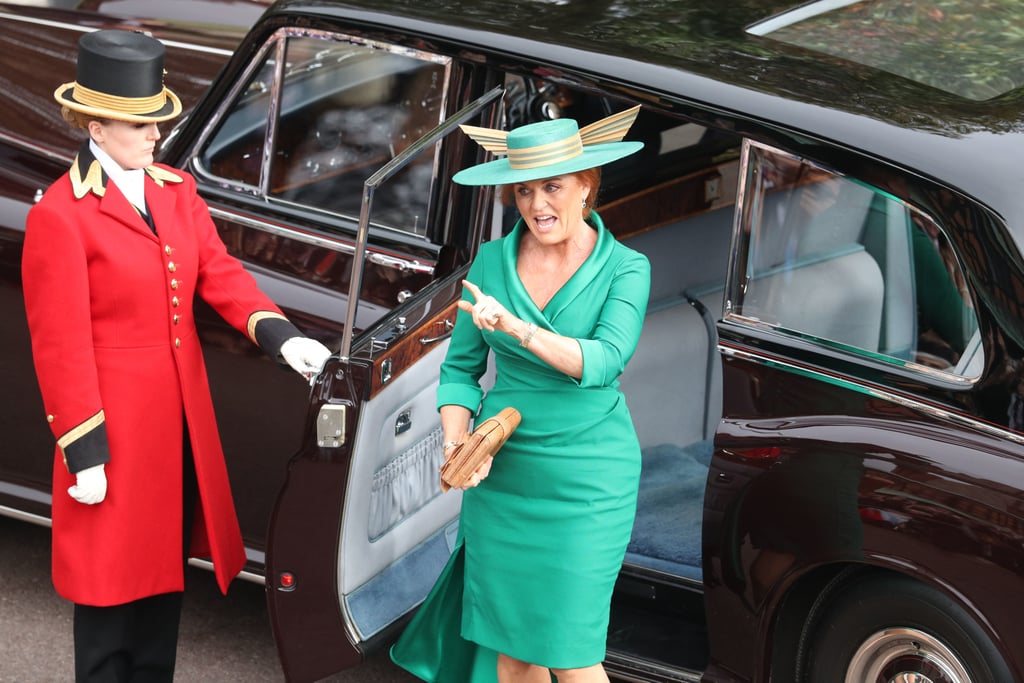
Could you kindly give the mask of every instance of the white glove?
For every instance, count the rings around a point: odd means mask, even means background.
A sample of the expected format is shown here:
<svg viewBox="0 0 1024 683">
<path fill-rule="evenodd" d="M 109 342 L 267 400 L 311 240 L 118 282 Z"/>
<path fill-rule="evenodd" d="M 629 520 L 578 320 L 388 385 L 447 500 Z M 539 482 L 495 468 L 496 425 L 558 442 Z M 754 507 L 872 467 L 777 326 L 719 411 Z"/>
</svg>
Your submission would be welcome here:
<svg viewBox="0 0 1024 683">
<path fill-rule="evenodd" d="M 107 488 L 107 482 L 103 464 L 99 464 L 76 473 L 76 484 L 68 488 L 69 495 L 78 502 L 88 505 L 98 504 L 105 499 Z"/>
<path fill-rule="evenodd" d="M 292 337 L 284 342 L 280 349 L 280 354 L 289 365 L 297 372 L 312 383 L 312 379 L 321 371 L 326 361 L 331 355 L 331 351 L 318 341 L 307 337 Z"/>
</svg>

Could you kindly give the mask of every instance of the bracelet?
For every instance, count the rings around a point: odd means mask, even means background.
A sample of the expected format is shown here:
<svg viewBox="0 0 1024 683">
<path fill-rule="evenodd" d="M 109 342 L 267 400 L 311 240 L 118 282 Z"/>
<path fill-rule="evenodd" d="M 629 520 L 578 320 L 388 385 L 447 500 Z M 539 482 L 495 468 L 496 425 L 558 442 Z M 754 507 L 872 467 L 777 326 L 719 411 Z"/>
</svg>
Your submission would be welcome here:
<svg viewBox="0 0 1024 683">
<path fill-rule="evenodd" d="M 462 445 L 462 442 L 453 440 L 451 440 L 444 443 L 442 449 L 443 451 L 447 451 L 449 448 L 453 448 Z"/>
<path fill-rule="evenodd" d="M 520 342 L 520 346 L 524 348 L 528 347 L 529 344 L 532 339 L 538 328 L 536 324 L 532 323 L 528 323 L 528 329 L 526 333 Z"/>
</svg>

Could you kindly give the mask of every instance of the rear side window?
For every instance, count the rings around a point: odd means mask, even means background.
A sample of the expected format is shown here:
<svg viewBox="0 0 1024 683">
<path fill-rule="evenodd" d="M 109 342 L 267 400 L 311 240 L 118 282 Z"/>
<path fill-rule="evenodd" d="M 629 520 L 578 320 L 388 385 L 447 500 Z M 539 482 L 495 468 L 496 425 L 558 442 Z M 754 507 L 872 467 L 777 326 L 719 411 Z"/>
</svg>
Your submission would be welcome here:
<svg viewBox="0 0 1024 683">
<path fill-rule="evenodd" d="M 730 291 L 726 312 L 731 317 L 900 363 L 976 378 L 980 374 L 981 360 L 977 345 L 977 322 L 962 272 L 939 226 L 928 217 L 886 193 L 786 153 L 748 141 L 741 184 L 742 207 L 736 281 Z"/>
</svg>

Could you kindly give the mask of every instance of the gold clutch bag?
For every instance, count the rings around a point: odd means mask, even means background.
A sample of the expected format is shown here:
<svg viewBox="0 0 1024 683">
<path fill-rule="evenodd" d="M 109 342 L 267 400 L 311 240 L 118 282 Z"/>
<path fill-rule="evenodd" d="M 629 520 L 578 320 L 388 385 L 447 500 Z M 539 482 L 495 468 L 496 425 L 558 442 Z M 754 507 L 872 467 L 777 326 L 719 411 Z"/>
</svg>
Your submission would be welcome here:
<svg viewBox="0 0 1024 683">
<path fill-rule="evenodd" d="M 511 407 L 506 407 L 496 415 L 485 420 L 477 426 L 465 442 L 453 448 L 440 470 L 440 484 L 443 493 L 452 488 L 461 488 L 476 470 L 487 458 L 495 455 L 519 424 L 521 419 L 519 411 Z"/>
</svg>

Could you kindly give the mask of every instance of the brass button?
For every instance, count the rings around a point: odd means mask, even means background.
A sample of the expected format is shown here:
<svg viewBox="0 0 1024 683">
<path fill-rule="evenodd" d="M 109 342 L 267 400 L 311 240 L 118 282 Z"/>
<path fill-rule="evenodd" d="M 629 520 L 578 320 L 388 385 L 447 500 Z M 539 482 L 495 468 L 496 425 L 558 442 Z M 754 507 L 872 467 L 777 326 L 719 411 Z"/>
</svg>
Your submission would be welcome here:
<svg viewBox="0 0 1024 683">
<path fill-rule="evenodd" d="M 177 307 L 179 306 L 180 302 L 179 298 L 177 296 L 173 296 L 171 301 L 172 305 L 172 306 Z"/>
<path fill-rule="evenodd" d="M 50 414 L 52 415 L 47 415 L 47 419 L 46 417 L 48 423 L 53 423 L 55 419 L 54 415 Z"/>
<path fill-rule="evenodd" d="M 171 273 L 176 271 L 176 265 L 173 261 L 168 263 L 168 269 Z"/>
<path fill-rule="evenodd" d="M 175 343 L 175 347 L 180 347 L 181 343 L 181 342 L 180 338 L 175 338 L 174 345 Z"/>
<path fill-rule="evenodd" d="M 165 248 L 165 253 L 170 256 L 173 250 L 171 249 L 173 248 L 168 245 L 166 245 Z"/>
<path fill-rule="evenodd" d="M 178 314 L 174 314 L 173 317 L 173 322 L 176 326 L 179 322 L 180 317 Z"/>
<path fill-rule="evenodd" d="M 176 279 L 172 278 L 170 282 L 170 287 L 175 290 L 178 289 L 179 283 L 180 282 Z"/>
</svg>

